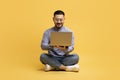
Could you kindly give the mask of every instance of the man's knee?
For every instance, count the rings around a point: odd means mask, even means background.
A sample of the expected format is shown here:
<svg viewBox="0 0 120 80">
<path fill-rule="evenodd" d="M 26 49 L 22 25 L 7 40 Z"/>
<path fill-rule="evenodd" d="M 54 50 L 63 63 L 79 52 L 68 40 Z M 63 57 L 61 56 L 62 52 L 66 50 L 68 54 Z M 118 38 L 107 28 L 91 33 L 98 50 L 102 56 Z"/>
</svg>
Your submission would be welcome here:
<svg viewBox="0 0 120 80">
<path fill-rule="evenodd" d="M 40 56 L 40 61 L 41 61 L 46 58 L 47 54 L 46 56 L 46 53 L 42 53 Z"/>
<path fill-rule="evenodd" d="M 73 55 L 72 59 L 78 62 L 80 58 L 78 54 L 71 54 Z"/>
</svg>

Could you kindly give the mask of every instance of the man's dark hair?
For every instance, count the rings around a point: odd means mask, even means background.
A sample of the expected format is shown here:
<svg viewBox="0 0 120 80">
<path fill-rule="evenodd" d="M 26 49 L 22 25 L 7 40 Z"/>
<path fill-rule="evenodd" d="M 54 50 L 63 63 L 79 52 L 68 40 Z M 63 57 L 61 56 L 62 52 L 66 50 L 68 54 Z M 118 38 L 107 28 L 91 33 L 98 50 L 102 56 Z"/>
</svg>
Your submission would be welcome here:
<svg viewBox="0 0 120 80">
<path fill-rule="evenodd" d="M 61 10 L 58 10 L 54 12 L 54 16 L 57 15 L 62 14 L 64 17 L 65 13 Z"/>
</svg>

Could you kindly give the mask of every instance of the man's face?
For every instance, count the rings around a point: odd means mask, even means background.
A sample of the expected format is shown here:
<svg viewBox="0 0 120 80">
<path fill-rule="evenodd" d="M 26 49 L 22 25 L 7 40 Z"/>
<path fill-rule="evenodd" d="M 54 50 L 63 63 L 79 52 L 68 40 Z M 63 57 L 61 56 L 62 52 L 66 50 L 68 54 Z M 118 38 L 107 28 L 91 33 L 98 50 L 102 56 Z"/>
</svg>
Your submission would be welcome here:
<svg viewBox="0 0 120 80">
<path fill-rule="evenodd" d="M 64 19 L 64 15 L 60 14 L 57 15 L 56 14 L 53 18 L 53 22 L 54 20 L 55 27 L 60 28 L 63 26 L 65 18 Z"/>
</svg>

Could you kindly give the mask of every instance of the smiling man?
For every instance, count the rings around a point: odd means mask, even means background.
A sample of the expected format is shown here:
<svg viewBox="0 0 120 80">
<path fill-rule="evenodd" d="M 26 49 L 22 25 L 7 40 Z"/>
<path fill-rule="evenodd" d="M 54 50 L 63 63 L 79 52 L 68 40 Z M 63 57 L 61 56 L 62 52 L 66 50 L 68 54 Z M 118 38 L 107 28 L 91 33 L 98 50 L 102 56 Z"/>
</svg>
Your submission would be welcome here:
<svg viewBox="0 0 120 80">
<path fill-rule="evenodd" d="M 79 65 L 77 64 L 79 60 L 79 56 L 76 54 L 69 54 L 70 52 L 74 50 L 74 36 L 73 32 L 64 26 L 65 17 L 65 13 L 63 11 L 59 10 L 58 10 L 54 12 L 53 23 L 54 21 L 54 27 L 52 27 L 48 29 L 44 32 L 43 38 L 41 44 L 41 48 L 44 50 L 48 50 L 48 53 L 42 53 L 40 56 L 40 60 L 45 66 L 45 71 L 58 70 L 62 70 L 69 71 L 78 72 L 79 70 Z M 64 48 L 59 45 L 55 46 L 50 46 L 50 36 L 51 32 L 72 32 L 72 44 L 71 46 L 67 46 Z"/>
</svg>

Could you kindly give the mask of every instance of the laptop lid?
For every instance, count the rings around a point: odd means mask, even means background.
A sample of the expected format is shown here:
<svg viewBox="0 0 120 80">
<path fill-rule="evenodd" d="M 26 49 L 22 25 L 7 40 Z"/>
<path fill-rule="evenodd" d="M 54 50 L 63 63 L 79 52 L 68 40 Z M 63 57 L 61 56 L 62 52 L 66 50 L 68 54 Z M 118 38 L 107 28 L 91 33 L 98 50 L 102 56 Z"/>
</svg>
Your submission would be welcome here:
<svg viewBox="0 0 120 80">
<path fill-rule="evenodd" d="M 70 46 L 72 43 L 72 32 L 51 32 L 50 43 L 51 46 Z"/>
</svg>

